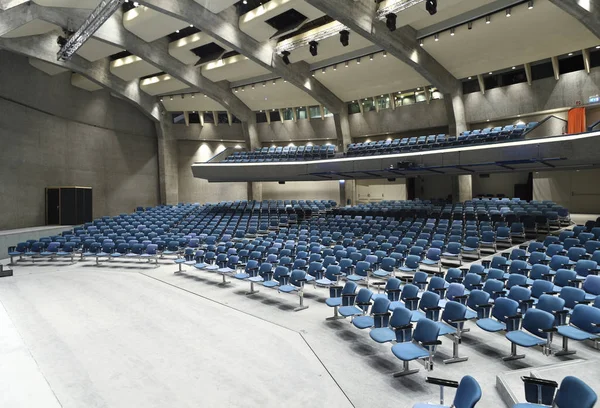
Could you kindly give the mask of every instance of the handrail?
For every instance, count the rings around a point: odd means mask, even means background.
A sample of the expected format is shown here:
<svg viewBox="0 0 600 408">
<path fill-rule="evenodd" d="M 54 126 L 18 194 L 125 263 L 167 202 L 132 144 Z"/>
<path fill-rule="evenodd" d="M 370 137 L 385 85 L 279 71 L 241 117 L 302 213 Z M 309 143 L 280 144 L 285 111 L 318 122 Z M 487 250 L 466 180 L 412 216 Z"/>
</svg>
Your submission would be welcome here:
<svg viewBox="0 0 600 408">
<path fill-rule="evenodd" d="M 594 128 L 600 125 L 600 120 L 599 120 L 590 126 L 588 126 L 588 131 L 590 132 L 594 130 Z"/>
<path fill-rule="evenodd" d="M 553 118 L 560 120 L 568 124 L 568 121 L 555 115 L 550 115 L 545 118 L 541 120 L 538 124 L 533 127 L 525 132 L 524 132 L 523 136 L 527 135 L 528 134 L 534 130 L 538 128 L 543 124 Z"/>
</svg>

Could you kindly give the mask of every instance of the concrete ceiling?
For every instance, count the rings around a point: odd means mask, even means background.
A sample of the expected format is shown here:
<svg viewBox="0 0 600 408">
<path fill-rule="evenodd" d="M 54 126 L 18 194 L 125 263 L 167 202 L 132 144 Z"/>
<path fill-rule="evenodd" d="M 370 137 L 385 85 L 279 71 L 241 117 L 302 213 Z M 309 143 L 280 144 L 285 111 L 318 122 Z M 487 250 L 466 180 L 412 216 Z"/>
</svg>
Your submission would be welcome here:
<svg viewBox="0 0 600 408">
<path fill-rule="evenodd" d="M 127 11 L 123 16 L 123 23 L 126 29 L 130 31 L 147 42 L 151 42 L 188 26 L 188 24 L 182 21 L 158 12 L 144 6 L 140 6 Z"/>
<path fill-rule="evenodd" d="M 529 10 L 526 3 L 512 8 L 511 17 L 506 17 L 504 13 L 493 14 L 489 25 L 482 19 L 474 21 L 472 31 L 465 25 L 456 28 L 455 35 L 451 36 L 449 31 L 440 33 L 437 43 L 432 36 L 424 40 L 424 48 L 439 62 L 458 78 L 462 78 L 539 60 L 595 46 L 600 42 L 596 37 L 575 19 L 555 6 L 547 0 L 537 0 L 533 9 Z"/>
<path fill-rule="evenodd" d="M 347 68 L 344 63 L 338 64 L 336 70 L 332 67 L 328 67 L 325 71 L 315 70 L 315 77 L 344 101 L 349 101 L 362 98 L 401 91 L 427 85 L 427 81 L 414 70 L 404 63 L 390 55 L 384 58 L 383 53 L 375 53 L 372 61 L 369 56 L 362 57 L 359 65 L 356 60 L 349 61 Z"/>
<path fill-rule="evenodd" d="M 171 96 L 164 96 L 162 102 L 166 110 L 175 112 L 180 111 L 225 111 L 226 109 L 221 105 L 210 98 L 206 98 L 197 93 L 193 99 L 189 94 L 182 98 L 181 95 L 174 95 L 171 100 Z"/>
<path fill-rule="evenodd" d="M 272 81 L 267 81 L 264 87 L 262 83 L 254 85 L 254 90 L 250 85 L 244 87 L 244 91 L 239 90 L 236 94 L 241 100 L 253 110 L 257 111 L 262 110 L 268 110 L 274 108 L 296 107 L 312 105 L 318 105 L 317 101 L 301 90 L 288 82 L 278 79 L 274 85 Z"/>
<path fill-rule="evenodd" d="M 101 0 L 33 0 L 33 2 L 42 6 L 53 7 L 67 7 L 89 9 L 93 9 L 97 7 Z"/>
<path fill-rule="evenodd" d="M 9 32 L 2 36 L 4 38 L 14 38 L 37 35 L 44 34 L 59 29 L 59 27 L 53 24 L 48 23 L 39 19 L 35 19 L 18 28 Z"/>
<path fill-rule="evenodd" d="M 88 60 L 92 62 L 105 58 L 111 55 L 116 54 L 124 50 L 114 46 L 95 39 L 91 38 L 78 50 L 77 54 Z"/>
</svg>

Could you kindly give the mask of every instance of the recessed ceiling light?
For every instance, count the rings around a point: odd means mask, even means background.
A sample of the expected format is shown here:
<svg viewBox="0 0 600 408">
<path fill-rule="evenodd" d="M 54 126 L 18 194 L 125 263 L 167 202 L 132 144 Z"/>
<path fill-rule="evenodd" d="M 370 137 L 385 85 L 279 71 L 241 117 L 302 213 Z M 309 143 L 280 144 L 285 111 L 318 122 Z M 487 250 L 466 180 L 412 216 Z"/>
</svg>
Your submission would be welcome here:
<svg viewBox="0 0 600 408">
<path fill-rule="evenodd" d="M 487 122 L 491 121 L 489 120 L 491 119 L 487 119 Z"/>
<path fill-rule="evenodd" d="M 370 55 L 370 59 L 369 57 L 370 61 L 372 61 L 374 60 L 374 56 L 372 55 Z"/>
<path fill-rule="evenodd" d="M 493 75 L 493 72 L 489 72 L 489 75 Z"/>
<path fill-rule="evenodd" d="M 532 0 L 530 0 L 528 3 L 528 8 L 529 10 L 533 9 L 534 5 L 534 1 Z"/>
<path fill-rule="evenodd" d="M 486 17 L 486 24 L 490 24 L 491 22 L 491 16 L 489 15 L 487 16 Z"/>
<path fill-rule="evenodd" d="M 357 65 L 359 65 L 361 61 L 361 58 L 357 58 Z"/>
<path fill-rule="evenodd" d="M 179 33 L 181 31 L 177 30 L 176 29 L 176 33 Z"/>
<path fill-rule="evenodd" d="M 511 17 L 511 10 L 509 7 L 506 11 L 506 17 Z"/>
<path fill-rule="evenodd" d="M 387 51 L 383 51 L 383 57 L 387 57 Z"/>
<path fill-rule="evenodd" d="M 347 60 L 345 63 L 345 64 L 346 69 L 349 65 L 349 63 Z"/>
<path fill-rule="evenodd" d="M 513 66 L 512 68 L 513 70 L 516 69 L 516 66 Z"/>
<path fill-rule="evenodd" d="M 419 44 L 422 48 L 424 45 L 424 41 L 422 39 L 419 41 Z"/>
<path fill-rule="evenodd" d="M 469 75 L 468 80 L 471 80 L 473 78 L 470 76 Z"/>
<path fill-rule="evenodd" d="M 439 41 L 439 34 L 435 34 L 434 39 L 436 42 Z"/>
<path fill-rule="evenodd" d="M 315 76 L 315 72 L 313 71 L 311 74 L 312 78 L 313 77 Z"/>
<path fill-rule="evenodd" d="M 189 27 L 192 28 L 194 27 L 193 24 L 190 24 Z"/>
<path fill-rule="evenodd" d="M 569 55 L 567 56 L 572 56 L 573 54 L 573 52 L 571 52 L 567 54 Z"/>
<path fill-rule="evenodd" d="M 322 74 L 325 74 L 326 73 L 326 69 L 324 67 L 322 70 Z"/>
<path fill-rule="evenodd" d="M 599 45 L 594 48 L 599 49 L 600 49 L 600 45 Z"/>
<path fill-rule="evenodd" d="M 455 35 L 455 28 L 451 28 L 450 35 L 453 36 Z"/>
<path fill-rule="evenodd" d="M 338 70 L 337 69 L 337 65 L 334 65 L 333 68 L 334 71 Z"/>
</svg>

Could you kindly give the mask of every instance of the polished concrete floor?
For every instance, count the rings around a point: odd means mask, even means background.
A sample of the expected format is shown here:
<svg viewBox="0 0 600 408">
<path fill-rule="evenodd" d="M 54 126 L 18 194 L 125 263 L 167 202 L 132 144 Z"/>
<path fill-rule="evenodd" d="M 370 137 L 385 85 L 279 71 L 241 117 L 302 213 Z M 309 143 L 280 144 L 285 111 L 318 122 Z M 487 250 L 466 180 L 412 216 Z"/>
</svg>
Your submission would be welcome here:
<svg viewBox="0 0 600 408">
<path fill-rule="evenodd" d="M 474 375 L 484 389 L 480 407 L 504 407 L 496 386 L 496 375 L 508 371 L 541 367 L 580 359 L 598 361 L 600 352 L 589 345 L 572 342 L 576 355 L 564 357 L 545 357 L 537 350 L 523 350 L 528 357 L 514 362 L 503 362 L 500 357 L 509 353 L 510 345 L 503 335 L 486 333 L 470 321 L 459 352 L 469 361 L 445 366 L 442 361 L 452 354 L 452 341 L 444 338 L 436 356 L 434 372 L 428 373 L 416 361 L 410 364 L 421 372 L 404 378 L 395 378 L 391 375 L 403 367 L 390 351 L 390 345 L 380 345 L 371 340 L 367 332 L 356 329 L 349 320 L 325 321 L 333 312 L 324 303 L 329 291 L 307 286 L 305 300 L 308 310 L 293 312 L 299 301 L 296 296 L 265 289 L 252 296 L 244 295 L 250 284 L 238 281 L 222 287 L 220 275 L 192 269 L 177 274 L 177 265 L 164 258 L 159 267 L 132 260 L 106 263 L 96 266 L 91 260 L 72 264 L 60 261 L 17 264 L 14 277 L 0 279 L 0 406 L 13 408 L 150 407 L 304 407 L 410 407 L 417 402 L 438 402 L 439 389 L 424 382 L 427 375 L 457 380 L 466 374 Z M 561 344 L 559 336 L 554 343 L 557 350 Z M 600 392 L 599 384 L 591 383 Z"/>
</svg>

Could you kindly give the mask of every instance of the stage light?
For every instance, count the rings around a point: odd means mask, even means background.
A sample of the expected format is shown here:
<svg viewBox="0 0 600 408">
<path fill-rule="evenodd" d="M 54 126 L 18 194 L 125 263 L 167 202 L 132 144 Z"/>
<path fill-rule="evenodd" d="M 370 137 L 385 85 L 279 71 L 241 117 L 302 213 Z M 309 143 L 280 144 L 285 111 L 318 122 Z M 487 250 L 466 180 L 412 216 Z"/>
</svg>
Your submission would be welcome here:
<svg viewBox="0 0 600 408">
<path fill-rule="evenodd" d="M 509 7 L 506 11 L 506 17 L 511 17 L 511 10 Z"/>
<path fill-rule="evenodd" d="M 291 53 L 288 51 L 283 51 L 281 55 L 283 60 L 286 65 L 288 65 L 290 64 L 290 60 L 289 57 Z"/>
<path fill-rule="evenodd" d="M 473 26 L 473 22 L 468 22 L 468 29 L 471 30 L 472 30 Z"/>
<path fill-rule="evenodd" d="M 451 28 L 450 35 L 453 36 L 455 35 L 455 28 Z"/>
<path fill-rule="evenodd" d="M 343 30 L 341 31 L 340 32 L 340 40 L 341 44 L 345 47 L 349 45 L 349 38 L 350 32 L 347 30 Z"/>
<path fill-rule="evenodd" d="M 419 42 L 419 44 L 422 48 L 424 46 L 424 42 L 422 38 Z"/>
<path fill-rule="evenodd" d="M 389 30 L 393 32 L 394 31 L 396 30 L 396 26 L 397 16 L 395 13 L 390 13 L 386 15 L 386 25 Z"/>
<path fill-rule="evenodd" d="M 534 5 L 534 1 L 532 0 L 530 0 L 528 3 L 528 8 L 529 10 L 533 9 Z"/>
<path fill-rule="evenodd" d="M 312 56 L 317 56 L 318 54 L 318 42 L 316 41 L 311 41 L 309 44 L 309 49 Z"/>
<path fill-rule="evenodd" d="M 433 15 L 437 13 L 437 0 L 426 0 L 426 10 L 430 13 L 428 14 Z"/>
<path fill-rule="evenodd" d="M 486 24 L 490 24 L 491 22 L 491 17 L 492 16 L 488 15 L 485 20 L 486 20 Z"/>
<path fill-rule="evenodd" d="M 435 34 L 434 37 L 434 39 L 436 42 L 439 41 L 439 34 Z"/>
</svg>

